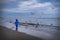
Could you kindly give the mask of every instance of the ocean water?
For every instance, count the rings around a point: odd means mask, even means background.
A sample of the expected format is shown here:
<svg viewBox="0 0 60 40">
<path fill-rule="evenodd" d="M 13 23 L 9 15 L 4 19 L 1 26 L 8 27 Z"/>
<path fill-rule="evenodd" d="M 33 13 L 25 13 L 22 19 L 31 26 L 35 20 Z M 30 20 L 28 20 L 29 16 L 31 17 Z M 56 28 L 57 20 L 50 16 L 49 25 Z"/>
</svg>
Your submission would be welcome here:
<svg viewBox="0 0 60 40">
<path fill-rule="evenodd" d="M 36 23 L 47 25 L 60 26 L 60 19 L 56 18 L 57 19 L 53 18 L 39 18 L 27 17 L 20 17 L 22 18 L 18 17 L 19 18 L 14 17 L 10 17 L 8 18 L 4 18 L 4 22 L 5 21 L 11 22 L 9 21 L 14 22 L 15 22 L 15 19 L 17 19 L 21 22 L 33 23 L 38 24 Z"/>
<path fill-rule="evenodd" d="M 18 30 L 19 32 L 24 32 L 25 33 L 33 36 L 35 36 L 40 38 L 40 37 L 44 39 L 48 39 L 49 40 L 49 39 L 54 39 L 55 40 L 56 37 L 56 40 L 59 39 L 60 36 L 60 26 L 58 27 L 58 25 L 57 25 L 58 21 L 57 20 L 60 20 L 60 19 L 38 19 L 38 22 L 37 19 L 34 18 L 18 18 L 19 21 L 21 22 L 28 22 L 28 23 L 39 23 L 39 24 L 44 24 L 44 25 L 51 25 L 51 22 L 53 25 L 57 27 L 53 27 L 53 26 L 38 26 L 36 29 L 35 26 L 21 26 L 21 25 L 19 25 L 19 29 Z M 2 25 L 12 30 L 15 30 L 15 25 L 13 24 L 15 22 L 15 18 L 13 19 L 12 18 L 4 19 L 2 22 L 4 23 Z M 12 22 L 12 23 L 9 23 Z M 57 22 L 57 23 L 56 22 Z M 56 25 L 55 25 L 56 24 Z"/>
<path fill-rule="evenodd" d="M 55 37 L 53 39 L 56 38 L 56 39 L 59 39 L 60 36 L 60 19 L 57 18 L 36 18 L 36 17 L 20 17 L 21 16 L 9 15 L 10 16 L 6 15 L 5 17 L 3 16 L 2 19 L 0 19 L 1 20 L 3 21 L 1 22 L 3 26 L 7 27 L 8 28 L 12 29 L 12 30 L 15 30 L 15 25 L 13 23 L 15 22 L 15 19 L 18 19 L 19 20 L 19 22 L 24 22 L 24 23 L 33 23 L 36 24 L 39 23 L 39 24 L 43 24 L 43 25 L 52 25 L 52 26 L 38 26 L 36 29 L 35 26 L 28 26 L 28 28 L 26 29 L 26 26 L 21 26 L 21 27 L 19 26 L 19 30 L 18 30 L 19 32 L 23 32 L 29 34 L 29 35 L 37 36 L 38 37 L 46 38 L 47 39 L 47 36 L 48 38 Z M 27 31 L 27 30 L 29 30 Z M 38 34 L 40 34 L 38 35 Z M 11 22 L 11 23 L 10 23 Z M 54 26 L 54 27 L 53 27 Z M 45 37 L 46 36 L 46 37 Z"/>
</svg>

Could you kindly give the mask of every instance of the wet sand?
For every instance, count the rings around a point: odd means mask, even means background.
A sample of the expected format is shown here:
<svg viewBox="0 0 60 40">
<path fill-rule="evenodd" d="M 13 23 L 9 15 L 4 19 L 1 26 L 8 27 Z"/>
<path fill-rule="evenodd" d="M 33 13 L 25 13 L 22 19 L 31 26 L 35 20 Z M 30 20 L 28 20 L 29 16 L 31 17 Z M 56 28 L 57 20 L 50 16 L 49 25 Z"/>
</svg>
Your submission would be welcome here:
<svg viewBox="0 0 60 40">
<path fill-rule="evenodd" d="M 40 38 L 38 38 L 27 34 L 16 31 L 11 30 L 4 27 L 0 26 L 0 40 L 43 40 Z"/>
</svg>

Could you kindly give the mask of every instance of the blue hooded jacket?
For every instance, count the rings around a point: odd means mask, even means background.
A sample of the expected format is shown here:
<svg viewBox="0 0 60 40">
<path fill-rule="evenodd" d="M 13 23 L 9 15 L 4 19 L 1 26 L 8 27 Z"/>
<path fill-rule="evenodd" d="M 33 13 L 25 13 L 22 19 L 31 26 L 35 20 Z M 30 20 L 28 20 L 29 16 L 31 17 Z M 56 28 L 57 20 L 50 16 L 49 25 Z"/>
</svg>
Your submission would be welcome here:
<svg viewBox="0 0 60 40">
<path fill-rule="evenodd" d="M 16 27 L 18 27 L 19 23 L 18 19 L 17 18 L 15 23 Z"/>
</svg>

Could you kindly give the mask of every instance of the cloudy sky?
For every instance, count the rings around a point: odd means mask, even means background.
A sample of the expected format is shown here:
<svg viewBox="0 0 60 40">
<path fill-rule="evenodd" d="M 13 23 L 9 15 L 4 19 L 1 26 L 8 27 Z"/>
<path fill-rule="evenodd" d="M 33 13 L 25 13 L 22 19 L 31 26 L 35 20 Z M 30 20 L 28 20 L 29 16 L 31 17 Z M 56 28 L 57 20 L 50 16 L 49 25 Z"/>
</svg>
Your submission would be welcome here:
<svg viewBox="0 0 60 40">
<path fill-rule="evenodd" d="M 60 15 L 59 9 L 60 11 L 59 7 L 60 9 L 60 3 L 59 5 L 60 0 L 3 0 L 2 3 L 4 5 L 3 10 L 4 16 L 11 17 L 32 17 L 45 18 L 58 18 L 59 17 L 60 18 L 59 14 Z"/>
</svg>

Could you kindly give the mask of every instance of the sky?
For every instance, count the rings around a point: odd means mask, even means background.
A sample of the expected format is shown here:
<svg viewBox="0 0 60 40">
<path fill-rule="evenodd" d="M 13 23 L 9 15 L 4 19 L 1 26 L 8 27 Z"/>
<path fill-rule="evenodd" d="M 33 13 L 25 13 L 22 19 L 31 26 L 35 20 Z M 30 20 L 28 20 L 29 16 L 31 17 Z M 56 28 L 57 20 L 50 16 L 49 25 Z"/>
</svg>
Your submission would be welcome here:
<svg viewBox="0 0 60 40">
<path fill-rule="evenodd" d="M 3 7 L 3 13 L 5 17 L 33 17 L 37 18 L 35 17 L 40 18 L 60 18 L 59 14 L 60 16 L 60 10 L 59 12 L 60 8 L 60 3 L 59 5 L 60 0 L 4 0 L 1 2 L 4 6 Z"/>
</svg>

